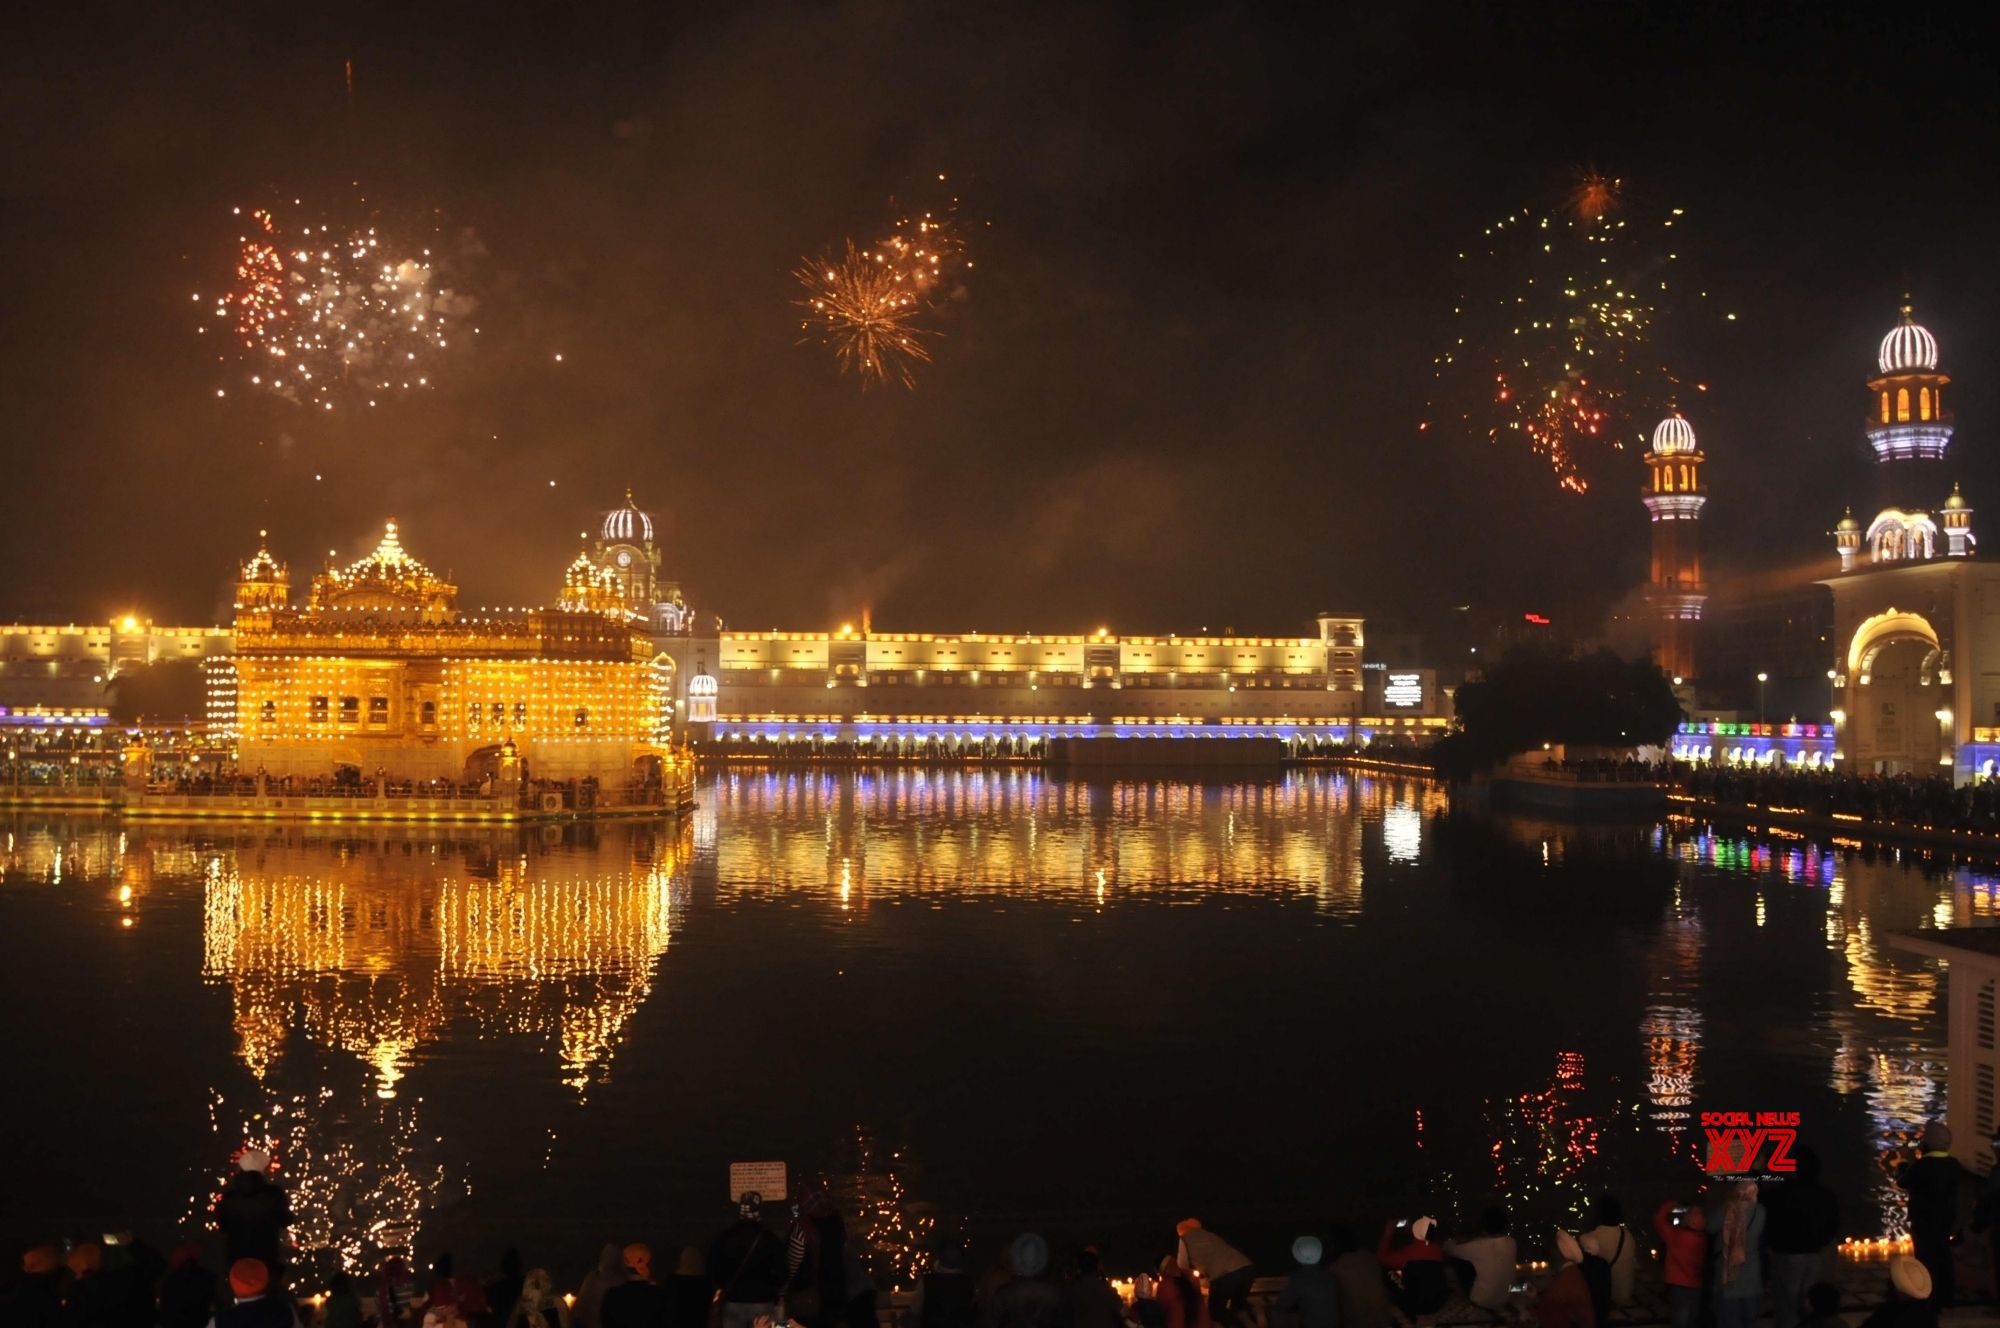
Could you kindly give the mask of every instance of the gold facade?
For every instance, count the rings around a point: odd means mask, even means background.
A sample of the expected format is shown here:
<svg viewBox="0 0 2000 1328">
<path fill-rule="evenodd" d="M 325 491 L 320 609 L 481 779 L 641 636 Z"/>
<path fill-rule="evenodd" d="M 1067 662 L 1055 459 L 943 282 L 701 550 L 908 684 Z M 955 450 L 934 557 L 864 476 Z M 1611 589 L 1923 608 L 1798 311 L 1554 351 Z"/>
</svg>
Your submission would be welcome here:
<svg viewBox="0 0 2000 1328">
<path fill-rule="evenodd" d="M 580 590 L 574 570 L 564 580 L 560 608 L 465 615 L 456 606 L 457 587 L 405 552 L 392 521 L 374 552 L 345 568 L 329 568 L 314 578 L 304 608 L 291 607 L 288 569 L 263 549 L 241 568 L 236 595 L 236 653 L 224 696 L 242 771 L 278 777 L 322 778 L 350 766 L 359 777 L 479 783 L 488 778 L 596 779 L 615 787 L 639 776 L 638 764 L 659 757 L 673 664 L 654 652 L 641 620 L 603 585 Z"/>
</svg>

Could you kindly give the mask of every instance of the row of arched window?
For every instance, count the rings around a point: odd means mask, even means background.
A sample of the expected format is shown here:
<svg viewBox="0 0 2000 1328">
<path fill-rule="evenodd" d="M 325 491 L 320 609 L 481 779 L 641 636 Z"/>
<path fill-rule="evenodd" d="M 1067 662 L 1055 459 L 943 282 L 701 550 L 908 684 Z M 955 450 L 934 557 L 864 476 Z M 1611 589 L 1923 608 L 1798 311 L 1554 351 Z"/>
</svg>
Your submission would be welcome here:
<svg viewBox="0 0 2000 1328">
<path fill-rule="evenodd" d="M 1676 467 L 1674 463 L 1655 464 L 1653 468 L 1653 491 L 1659 493 L 1694 490 L 1698 485 L 1698 476 L 1695 467 L 1683 461 Z"/>
<path fill-rule="evenodd" d="M 1926 422 L 1941 417 L 1941 389 L 1935 393 L 1928 387 L 1920 387 L 1917 395 L 1915 419 Z M 1895 389 L 1893 422 L 1908 422 L 1912 419 L 1911 408 L 1911 395 L 1907 387 Z M 1880 395 L 1880 418 L 1883 423 L 1892 422 L 1891 392 L 1885 388 Z"/>
</svg>

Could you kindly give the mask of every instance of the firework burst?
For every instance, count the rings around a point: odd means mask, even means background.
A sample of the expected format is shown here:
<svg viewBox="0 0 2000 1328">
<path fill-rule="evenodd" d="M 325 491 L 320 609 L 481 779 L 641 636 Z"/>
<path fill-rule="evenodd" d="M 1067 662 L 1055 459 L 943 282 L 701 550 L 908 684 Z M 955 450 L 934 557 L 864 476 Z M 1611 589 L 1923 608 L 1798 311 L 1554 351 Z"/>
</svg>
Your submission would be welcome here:
<svg viewBox="0 0 2000 1328">
<path fill-rule="evenodd" d="M 1623 180 L 1605 176 L 1593 169 L 1586 168 L 1579 173 L 1569 195 L 1568 203 L 1571 216 L 1585 222 L 1598 222 L 1619 208 L 1623 200 Z"/>
<path fill-rule="evenodd" d="M 244 225 L 238 236 L 234 279 L 228 290 L 211 301 L 213 322 L 197 330 L 219 332 L 236 345 L 218 359 L 238 361 L 249 386 L 327 412 L 344 403 L 373 406 L 384 397 L 431 386 L 432 361 L 449 345 L 448 323 L 471 310 L 472 302 L 439 284 L 430 248 L 397 246 L 373 226 L 283 219 L 270 208 L 238 209 L 235 214 Z"/>
<path fill-rule="evenodd" d="M 1485 229 L 1479 245 L 1460 254 L 1461 293 L 1455 302 L 1456 336 L 1434 363 L 1438 380 L 1470 379 L 1480 384 L 1481 405 L 1465 410 L 1461 418 L 1496 442 L 1517 438 L 1548 463 L 1563 488 L 1580 493 L 1589 489 L 1587 469 L 1595 453 L 1621 448 L 1652 415 L 1672 408 L 1690 385 L 1684 373 L 1671 364 L 1659 338 L 1664 327 L 1708 306 L 1707 295 L 1681 279 L 1677 237 L 1684 210 L 1675 207 L 1646 215 L 1625 196 L 1621 182 L 1586 171 L 1558 211 L 1519 210 Z"/>
<path fill-rule="evenodd" d="M 914 367 L 932 359 L 927 342 L 942 334 L 928 324 L 944 302 L 962 293 L 964 276 L 974 267 L 956 217 L 957 199 L 944 210 L 902 214 L 887 229 L 887 236 L 866 249 L 848 240 L 841 255 L 802 261 L 793 274 L 808 294 L 800 300 L 802 340 L 815 340 L 832 348 L 842 369 L 857 374 L 865 388 L 895 380 L 907 388 L 915 388 Z"/>
<path fill-rule="evenodd" d="M 806 312 L 800 326 L 833 349 L 843 370 L 856 373 L 866 387 L 896 379 L 906 387 L 914 387 L 913 366 L 932 359 L 924 340 L 935 334 L 914 324 L 926 306 L 917 290 L 903 282 L 900 270 L 855 247 L 850 241 L 842 258 L 803 263 L 794 274 L 810 294 L 798 302 Z"/>
</svg>

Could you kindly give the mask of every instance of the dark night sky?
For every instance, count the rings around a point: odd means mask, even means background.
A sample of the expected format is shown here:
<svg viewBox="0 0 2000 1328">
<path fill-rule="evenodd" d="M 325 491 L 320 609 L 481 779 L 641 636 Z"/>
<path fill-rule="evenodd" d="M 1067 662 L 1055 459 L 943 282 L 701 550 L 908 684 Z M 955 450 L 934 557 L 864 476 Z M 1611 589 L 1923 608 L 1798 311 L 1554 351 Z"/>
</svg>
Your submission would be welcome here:
<svg viewBox="0 0 2000 1328">
<path fill-rule="evenodd" d="M 298 564 L 332 546 L 353 557 L 392 514 L 414 552 L 459 574 L 469 603 L 546 602 L 590 515 L 635 487 L 695 603 L 738 627 L 824 627 L 871 605 L 880 629 L 1295 630 L 1323 607 L 1410 616 L 1453 603 L 1593 615 L 1645 574 L 1645 522 L 1633 453 L 1598 458 L 1587 498 L 1561 494 L 1538 459 L 1446 427 L 1423 433 L 1432 354 L 1450 336 L 1451 255 L 1503 212 L 1556 195 L 1586 162 L 1687 208 L 1701 266 L 1741 318 L 1703 369 L 1714 390 L 1689 407 L 1709 457 L 1711 570 L 1800 564 L 1863 485 L 1862 379 L 1907 287 L 1959 381 L 1957 463 L 1970 498 L 1999 514 L 1994 32 L 1990 6 L 1369 6 L 1347 9 L 867 4 L 836 6 L 437 7 L 266 6 L 192 19 L 170 7 L 43 7 L 0 51 L 0 259 L 6 491 L 0 614 L 93 621 L 134 606 L 162 620 L 211 619 L 259 525 Z M 333 421 L 233 389 L 189 293 L 218 289 L 236 230 L 229 208 L 284 194 L 340 205 L 356 182 L 386 212 L 438 210 L 461 250 L 450 284 L 478 297 L 481 334 L 440 361 L 437 390 Z M 797 344 L 792 264 L 874 223 L 942 169 L 980 222 L 976 272 L 916 390 L 860 391 L 821 347 Z"/>
</svg>

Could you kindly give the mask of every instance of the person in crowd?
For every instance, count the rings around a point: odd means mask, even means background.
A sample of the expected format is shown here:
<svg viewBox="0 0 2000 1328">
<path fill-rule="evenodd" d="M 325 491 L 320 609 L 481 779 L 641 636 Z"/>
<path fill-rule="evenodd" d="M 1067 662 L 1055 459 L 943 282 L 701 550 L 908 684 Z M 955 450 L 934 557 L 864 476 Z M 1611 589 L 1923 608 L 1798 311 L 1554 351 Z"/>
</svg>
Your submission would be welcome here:
<svg viewBox="0 0 2000 1328">
<path fill-rule="evenodd" d="M 504 1328 L 570 1328 L 570 1307 L 556 1292 L 556 1280 L 548 1275 L 548 1268 L 530 1268 L 520 1281 L 520 1294 L 506 1317 Z"/>
<path fill-rule="evenodd" d="M 416 1285 L 414 1276 L 408 1264 L 402 1257 L 393 1255 L 384 1259 L 378 1269 L 376 1292 L 378 1325 L 384 1328 L 407 1323 L 411 1320 L 416 1299 Z"/>
<path fill-rule="evenodd" d="M 1124 1302 L 1101 1271 L 1099 1251 L 1094 1246 L 1085 1246 L 1077 1253 L 1073 1275 L 1063 1284 L 1062 1290 L 1067 1303 L 1069 1328 L 1121 1328 L 1124 1316 Z"/>
<path fill-rule="evenodd" d="M 499 1274 L 485 1285 L 485 1302 L 494 1314 L 509 1313 L 520 1297 L 524 1283 L 524 1263 L 517 1249 L 510 1247 L 503 1251 L 499 1263 Z"/>
<path fill-rule="evenodd" d="M 232 1261 L 227 1272 L 232 1304 L 217 1313 L 211 1321 L 211 1328 L 300 1328 L 299 1319 L 292 1305 L 284 1299 L 271 1293 L 271 1271 L 257 1258 L 243 1258 Z"/>
<path fill-rule="evenodd" d="M 1760 1203 L 1758 1182 L 1745 1179 L 1730 1185 L 1721 1204 L 1720 1219 L 1709 1222 L 1714 1232 L 1711 1284 L 1716 1328 L 1752 1328 L 1760 1308 L 1763 1288 L 1760 1253 L 1766 1214 Z"/>
<path fill-rule="evenodd" d="M 170 1254 L 167 1271 L 159 1286 L 157 1299 L 160 1328 L 203 1328 L 213 1314 L 218 1298 L 218 1281 L 214 1273 L 202 1264 L 200 1247 L 191 1243 L 179 1246 Z"/>
<path fill-rule="evenodd" d="M 1996 1301 L 2000 1301 L 2000 1127 L 1996 1127 L 1988 1141 L 1989 1152 L 1996 1160 L 1986 1173 L 1972 1215 L 1972 1231 L 1984 1235 L 1987 1247 L 1990 1282 L 1989 1292 Z"/>
<path fill-rule="evenodd" d="M 622 1253 L 627 1274 L 624 1280 L 604 1293 L 598 1317 L 600 1328 L 664 1328 L 668 1311 L 665 1291 L 653 1280 L 651 1249 L 642 1242 L 626 1245 Z"/>
<path fill-rule="evenodd" d="M 60 1253 L 54 1246 L 39 1246 L 27 1250 L 22 1256 L 20 1274 L 11 1284 L 0 1290 L 0 1328 L 56 1328 L 62 1313 L 61 1287 L 62 1267 Z"/>
<path fill-rule="evenodd" d="M 320 1328 L 361 1328 L 363 1317 L 361 1298 L 356 1292 L 351 1275 L 344 1270 L 335 1272 L 329 1280 L 322 1311 Z"/>
<path fill-rule="evenodd" d="M 841 1306 L 842 1321 L 850 1328 L 871 1328 L 878 1323 L 877 1287 L 867 1268 L 863 1252 L 856 1243 L 848 1243 L 844 1266 L 844 1288 Z"/>
<path fill-rule="evenodd" d="M 60 1322 L 64 1328 L 126 1328 L 120 1319 L 117 1289 L 102 1273 L 102 1247 L 95 1242 L 82 1242 L 69 1249 L 65 1261 L 71 1278 L 64 1295 Z"/>
<path fill-rule="evenodd" d="M 1678 1205 L 1668 1199 L 1662 1202 L 1654 1213 L 1654 1228 L 1662 1247 L 1662 1279 L 1666 1290 L 1671 1328 L 1697 1328 L 1701 1321 L 1709 1251 L 1706 1213 L 1700 1206 Z"/>
<path fill-rule="evenodd" d="M 1401 1275 L 1401 1287 L 1396 1299 L 1405 1316 L 1424 1324 L 1442 1308 L 1449 1296 L 1444 1250 L 1434 1239 L 1437 1224 L 1434 1218 L 1426 1216 L 1386 1225 L 1375 1252 L 1382 1269 Z"/>
<path fill-rule="evenodd" d="M 576 1328 L 601 1328 L 602 1301 L 611 1289 L 629 1279 L 630 1275 L 622 1248 L 614 1244 L 606 1244 L 601 1251 L 597 1265 L 583 1278 L 576 1294 L 574 1317 Z"/>
<path fill-rule="evenodd" d="M 214 1220 L 224 1239 L 226 1261 L 232 1268 L 237 1261 L 251 1258 L 262 1263 L 273 1279 L 282 1273 L 284 1236 L 292 1220 L 287 1192 L 270 1178 L 271 1154 L 261 1149 L 246 1149 L 237 1158 L 237 1171 L 226 1183 L 213 1211 Z"/>
<path fill-rule="evenodd" d="M 999 1292 L 1013 1279 L 1011 1249 L 1003 1251 L 989 1263 L 975 1283 L 975 1328 L 995 1328 Z"/>
<path fill-rule="evenodd" d="M 841 1214 L 822 1183 L 805 1193 L 786 1241 L 785 1309 L 788 1318 L 815 1328 L 839 1323 L 845 1292 L 845 1227 Z"/>
<path fill-rule="evenodd" d="M 1384 1271 L 1372 1253 L 1363 1247 L 1351 1227 L 1343 1223 L 1335 1223 L 1327 1231 L 1326 1252 L 1331 1255 L 1329 1269 L 1338 1285 L 1341 1328 L 1390 1328 L 1393 1318 Z"/>
<path fill-rule="evenodd" d="M 1805 1299 L 1808 1312 L 1798 1328 L 1849 1328 L 1841 1312 L 1842 1297 L 1838 1287 L 1830 1283 L 1818 1282 L 1808 1288 Z"/>
<path fill-rule="evenodd" d="M 1139 1328 L 1166 1328 L 1165 1310 L 1157 1298 L 1156 1289 L 1156 1279 L 1150 1274 L 1142 1273 L 1133 1280 L 1133 1298 L 1125 1321 Z"/>
<path fill-rule="evenodd" d="M 722 1308 L 722 1328 L 753 1328 L 757 1319 L 773 1315 L 784 1283 L 785 1271 L 783 1245 L 762 1219 L 762 1197 L 751 1191 L 739 1197 L 737 1220 L 720 1232 L 709 1249 L 706 1268 L 708 1279 L 715 1285 Z"/>
<path fill-rule="evenodd" d="M 550 1274 L 544 1269 L 536 1268 L 524 1274 L 521 1291 L 502 1328 L 570 1328 L 570 1317 L 567 1305 L 555 1292 Z"/>
<path fill-rule="evenodd" d="M 1927 1267 L 1913 1256 L 1897 1255 L 1889 1261 L 1889 1289 L 1882 1304 L 1863 1321 L 1861 1328 L 1937 1328 L 1940 1308 L 1934 1297 L 1934 1286 Z"/>
<path fill-rule="evenodd" d="M 1767 1188 L 1762 1198 L 1766 1214 L 1765 1240 L 1769 1256 L 1768 1269 L 1776 1328 L 1796 1328 L 1804 1308 L 1806 1290 L 1821 1281 L 1828 1254 L 1839 1233 L 1839 1199 L 1821 1179 L 1821 1161 L 1815 1149 L 1803 1145 L 1794 1152 L 1795 1172 Z"/>
<path fill-rule="evenodd" d="M 1255 1270 L 1247 1256 L 1223 1239 L 1205 1229 L 1199 1219 L 1189 1218 L 1177 1224 L 1178 1246 L 1175 1259 L 1181 1267 L 1193 1272 L 1209 1285 L 1208 1307 L 1215 1324 L 1227 1326 L 1233 1323 L 1245 1305 L 1249 1290 L 1255 1279 Z"/>
<path fill-rule="evenodd" d="M 1069 1309 L 1066 1297 L 1047 1277 L 1049 1252 L 1046 1240 L 1037 1233 L 1022 1233 L 1011 1245 L 1009 1255 L 1011 1278 L 995 1295 L 995 1328 L 1069 1328 Z"/>
<path fill-rule="evenodd" d="M 1160 1309 L 1165 1328 L 1214 1328 L 1207 1300 L 1202 1296 L 1196 1279 L 1171 1254 L 1161 1261 L 1154 1285 L 1154 1300 Z"/>
<path fill-rule="evenodd" d="M 1518 1255 L 1517 1242 L 1510 1232 L 1510 1219 L 1505 1207 L 1488 1206 L 1481 1215 L 1479 1234 L 1464 1241 L 1447 1241 L 1445 1253 L 1458 1269 L 1465 1288 L 1466 1298 L 1478 1308 L 1497 1313 L 1506 1309 L 1511 1300 L 1511 1291 Z"/>
<path fill-rule="evenodd" d="M 1638 1263 L 1638 1244 L 1625 1223 L 1622 1204 L 1614 1194 L 1602 1193 L 1594 1200 L 1588 1215 L 1589 1226 L 1578 1233 L 1580 1247 L 1589 1250 L 1594 1244 L 1597 1256 L 1608 1265 L 1610 1305 L 1627 1307 L 1632 1303 Z"/>
<path fill-rule="evenodd" d="M 1608 1323 L 1614 1306 L 1610 1264 L 1604 1257 L 1594 1231 L 1577 1234 L 1578 1246 L 1582 1256 L 1578 1267 L 1590 1295 L 1594 1320 L 1600 1324 Z"/>
<path fill-rule="evenodd" d="M 1932 1290 L 1930 1299 L 1935 1311 L 1951 1306 L 1955 1296 L 1955 1273 L 1951 1242 L 1958 1224 L 1958 1203 L 1967 1178 L 1963 1167 L 1951 1153 L 1952 1135 L 1943 1122 L 1933 1121 L 1922 1127 L 1919 1156 L 1904 1166 L 1898 1181 L 1908 1196 L 1908 1219 L 1915 1257 L 1929 1273 Z"/>
<path fill-rule="evenodd" d="M 919 1328 L 973 1328 L 975 1321 L 976 1289 L 973 1279 L 966 1268 L 963 1248 L 957 1242 L 946 1242 L 937 1251 L 928 1269 L 921 1274 L 913 1294 L 911 1313 Z"/>
<path fill-rule="evenodd" d="M 1340 1286 L 1329 1269 L 1324 1266 L 1324 1245 L 1318 1238 L 1306 1234 L 1294 1240 L 1291 1251 L 1295 1265 L 1276 1301 L 1277 1310 L 1296 1316 L 1298 1328 L 1336 1328 L 1340 1321 Z"/>
<path fill-rule="evenodd" d="M 1584 1255 L 1579 1239 L 1571 1233 L 1558 1229 L 1555 1235 L 1556 1271 L 1535 1302 L 1534 1315 L 1539 1328 L 1596 1328 L 1595 1313 L 1589 1288 L 1583 1276 L 1581 1266 Z"/>
<path fill-rule="evenodd" d="M 708 1328 L 710 1306 L 713 1302 L 714 1288 L 708 1278 L 705 1258 L 699 1249 L 690 1246 L 684 1248 L 679 1255 L 675 1272 L 662 1282 L 667 1308 L 666 1328 Z"/>
<path fill-rule="evenodd" d="M 113 1321 L 123 1328 L 154 1328 L 157 1322 L 156 1289 L 165 1271 L 165 1263 L 151 1244 L 127 1230 L 104 1233 L 102 1245 L 103 1257 L 101 1273 Z"/>
<path fill-rule="evenodd" d="M 420 1323 L 422 1328 L 470 1328 L 461 1311 L 461 1304 L 453 1299 L 434 1303 L 426 1301 Z"/>
<path fill-rule="evenodd" d="M 433 1261 L 427 1293 L 426 1314 L 444 1307 L 453 1307 L 461 1320 L 474 1321 L 490 1314 L 490 1307 L 485 1297 L 484 1289 L 476 1280 L 456 1274 L 454 1255 L 444 1250 Z"/>
</svg>

